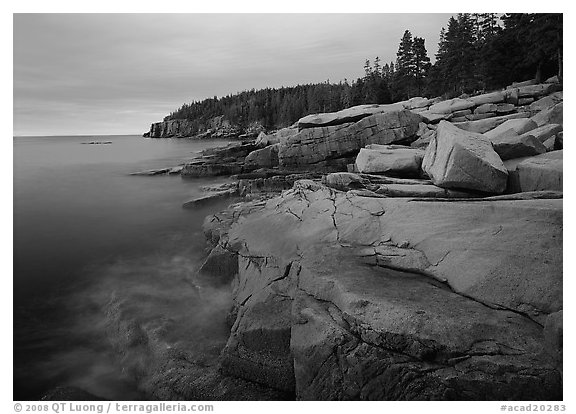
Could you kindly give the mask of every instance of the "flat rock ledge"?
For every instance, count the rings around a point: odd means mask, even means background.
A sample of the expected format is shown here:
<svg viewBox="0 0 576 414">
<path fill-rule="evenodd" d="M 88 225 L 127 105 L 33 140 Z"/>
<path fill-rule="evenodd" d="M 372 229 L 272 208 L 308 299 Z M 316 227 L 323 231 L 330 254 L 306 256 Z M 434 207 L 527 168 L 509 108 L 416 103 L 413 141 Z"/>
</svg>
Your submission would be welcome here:
<svg viewBox="0 0 576 414">
<path fill-rule="evenodd" d="M 205 219 L 205 232 L 211 246 L 232 259 L 234 305 L 229 318 L 233 323 L 230 336 L 220 358 L 221 372 L 293 394 L 300 400 L 562 400 L 562 199 L 554 191 L 469 199 L 436 199 L 363 197 L 357 190 L 339 191 L 310 180 L 300 180 L 291 189 L 267 201 L 236 204 L 223 212 Z"/>
</svg>

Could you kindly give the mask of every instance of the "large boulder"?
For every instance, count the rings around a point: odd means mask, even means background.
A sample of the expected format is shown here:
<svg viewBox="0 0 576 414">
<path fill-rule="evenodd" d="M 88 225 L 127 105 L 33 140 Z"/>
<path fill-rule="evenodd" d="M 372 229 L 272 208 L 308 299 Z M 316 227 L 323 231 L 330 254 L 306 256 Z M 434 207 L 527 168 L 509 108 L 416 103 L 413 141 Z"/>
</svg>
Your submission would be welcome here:
<svg viewBox="0 0 576 414">
<path fill-rule="evenodd" d="M 404 106 L 408 109 L 414 109 L 425 108 L 433 104 L 433 100 L 427 98 L 421 97 L 413 97 L 408 100 L 403 102 Z"/>
<path fill-rule="evenodd" d="M 511 129 L 520 135 L 525 133 L 533 129 L 537 128 L 537 124 L 533 121 L 529 119 L 524 118 L 522 119 L 513 119 L 507 120 L 493 129 L 484 133 L 487 138 L 491 139 L 495 138 L 504 133 L 508 130 Z"/>
<path fill-rule="evenodd" d="M 266 146 L 280 143 L 285 141 L 288 137 L 298 134 L 298 129 L 296 125 L 289 127 L 281 129 L 271 134 L 260 133 L 256 141 L 256 145 L 262 147 Z"/>
<path fill-rule="evenodd" d="M 496 152 L 502 160 L 512 159 L 521 157 L 541 154 L 546 152 L 546 148 L 542 142 L 541 142 L 529 132 L 524 134 L 519 134 L 512 128 L 495 137 L 490 139 Z"/>
<path fill-rule="evenodd" d="M 540 111 L 548 109 L 559 103 L 563 101 L 563 92 L 560 91 L 544 97 L 530 104 L 529 110 L 534 111 Z"/>
<path fill-rule="evenodd" d="M 523 118 L 527 118 L 531 115 L 527 112 L 523 113 L 516 113 L 512 114 L 486 118 L 474 120 L 455 123 L 453 124 L 461 129 L 472 132 L 480 133 L 484 133 L 495 128 L 499 125 L 506 121 L 512 119 Z"/>
<path fill-rule="evenodd" d="M 531 130 L 529 133 L 539 140 L 542 144 L 559 133 L 563 130 L 563 126 L 559 124 L 546 124 Z"/>
<path fill-rule="evenodd" d="M 476 103 L 471 100 L 456 98 L 444 101 L 443 101 L 430 106 L 429 111 L 433 113 L 442 114 L 448 114 L 463 110 L 472 108 L 477 105 Z"/>
<path fill-rule="evenodd" d="M 278 154 L 279 144 L 274 144 L 261 149 L 256 150 L 247 155 L 245 159 L 245 165 L 246 169 L 269 168 L 273 167 L 278 166 Z"/>
<path fill-rule="evenodd" d="M 498 106 L 494 103 L 485 103 L 481 105 L 474 109 L 474 114 L 483 114 L 487 113 L 496 112 L 498 108 Z"/>
<path fill-rule="evenodd" d="M 299 167 L 322 162 L 356 156 L 359 150 L 369 144 L 409 143 L 416 139 L 419 124 L 422 119 L 419 115 L 407 110 L 402 110 L 375 114 L 364 118 L 357 122 L 327 127 L 302 129 L 298 134 L 288 138 L 286 142 L 280 144 L 279 153 L 279 163 L 281 167 Z M 344 163 L 342 168 L 346 168 Z"/>
<path fill-rule="evenodd" d="M 537 97 L 551 94 L 553 92 L 558 90 L 558 86 L 554 84 L 537 84 L 535 85 L 529 85 L 523 86 L 518 88 L 518 94 L 519 98 L 528 97 Z"/>
<path fill-rule="evenodd" d="M 413 112 L 417 113 L 422 117 L 425 122 L 431 124 L 435 124 L 442 120 L 446 120 L 451 118 L 451 113 L 444 113 L 440 114 L 438 113 L 434 113 L 429 110 L 413 110 Z"/>
<path fill-rule="evenodd" d="M 492 104 L 504 102 L 505 98 L 505 94 L 500 91 L 479 95 L 468 98 L 468 100 L 474 103 L 474 105 L 479 106 L 486 104 Z"/>
<path fill-rule="evenodd" d="M 364 178 L 359 175 L 354 173 L 344 172 L 338 172 L 326 175 L 323 179 L 323 183 L 327 186 L 341 191 L 347 191 L 351 189 L 363 189 L 370 185 L 370 181 L 368 179 Z"/>
<path fill-rule="evenodd" d="M 428 147 L 423 161 L 422 168 L 430 177 L 435 185 L 445 188 L 456 188 L 476 190 L 491 193 L 501 193 L 506 189 L 507 171 L 498 155 L 494 150 L 490 141 L 482 135 L 462 130 L 448 122 L 444 121 L 439 124 L 435 137 L 431 141 Z"/>
<path fill-rule="evenodd" d="M 339 125 L 352 122 L 356 122 L 368 116 L 380 113 L 396 111 L 405 109 L 404 103 L 396 103 L 394 104 L 384 104 L 386 105 L 372 104 L 360 105 L 352 107 L 336 112 L 324 113 L 307 115 L 298 121 L 298 127 L 300 129 Z"/>
<path fill-rule="evenodd" d="M 238 251 L 239 264 L 234 283 L 234 323 L 228 344 L 222 354 L 222 367 L 227 373 L 281 389 L 295 390 L 297 400 L 360 399 L 367 400 L 562 400 L 561 375 L 557 363 L 542 351 L 552 341 L 545 339 L 543 326 L 549 315 L 562 309 L 562 200 L 483 199 L 465 202 L 363 197 L 350 192 L 338 192 L 309 181 L 300 181 L 290 190 L 265 203 L 244 205 L 245 212 L 236 212 L 225 245 Z M 551 338 L 559 330 L 547 329 Z"/>
<path fill-rule="evenodd" d="M 525 160 L 518 164 L 517 169 L 519 184 L 522 191 L 539 191 L 543 190 L 558 191 L 563 191 L 563 151 L 554 151 L 536 156 Z"/>
<path fill-rule="evenodd" d="M 209 163 L 193 162 L 185 165 L 181 172 L 181 176 L 185 178 L 196 178 L 214 176 L 232 175 L 240 173 L 243 171 L 243 162 L 215 163 Z"/>
<path fill-rule="evenodd" d="M 406 176 L 418 176 L 424 154 L 423 150 L 407 147 L 395 145 L 385 145 L 371 144 L 360 150 L 355 162 L 357 170 L 361 173 L 378 173 L 387 175 Z"/>
<path fill-rule="evenodd" d="M 531 118 L 538 126 L 542 126 L 548 124 L 558 124 L 563 125 L 563 102 L 560 102 L 547 109 L 541 111 L 535 115 Z"/>
</svg>

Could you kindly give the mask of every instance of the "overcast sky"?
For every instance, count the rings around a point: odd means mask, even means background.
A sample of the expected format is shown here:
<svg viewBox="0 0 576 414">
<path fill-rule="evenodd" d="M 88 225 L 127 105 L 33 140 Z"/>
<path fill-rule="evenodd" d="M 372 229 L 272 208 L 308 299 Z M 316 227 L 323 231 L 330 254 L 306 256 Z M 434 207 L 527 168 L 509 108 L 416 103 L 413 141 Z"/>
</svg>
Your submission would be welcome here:
<svg viewBox="0 0 576 414">
<path fill-rule="evenodd" d="M 221 96 L 252 88 L 275 87 L 326 81 L 352 80 L 362 76 L 364 61 L 379 56 L 383 62 L 394 60 L 400 38 L 407 28 L 416 36 L 424 37 L 430 58 L 436 53 L 439 31 L 446 23 L 451 14 L 156 14 L 15 14 L 14 19 L 14 135 L 137 134 L 147 131 L 150 123 L 158 121 L 183 103 L 215 96 Z"/>
</svg>

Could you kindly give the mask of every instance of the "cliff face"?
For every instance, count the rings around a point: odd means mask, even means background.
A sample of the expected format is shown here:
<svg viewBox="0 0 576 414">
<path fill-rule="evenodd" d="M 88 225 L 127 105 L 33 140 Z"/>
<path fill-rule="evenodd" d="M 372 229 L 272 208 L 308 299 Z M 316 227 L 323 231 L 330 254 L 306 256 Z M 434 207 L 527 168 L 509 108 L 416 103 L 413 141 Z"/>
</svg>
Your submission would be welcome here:
<svg viewBox="0 0 576 414">
<path fill-rule="evenodd" d="M 220 361 L 225 373 L 282 390 L 295 392 L 298 399 L 316 400 L 337 399 L 405 399 L 552 400 L 562 398 L 560 367 L 556 364 L 559 350 L 549 346 L 555 340 L 544 333 L 562 306 L 562 200 L 524 200 L 486 199 L 473 202 L 419 201 L 415 199 L 372 198 L 336 191 L 305 179 L 275 199 L 236 207 L 226 215 L 207 219 L 206 230 L 212 242 L 217 242 L 218 255 L 227 254 L 238 261 L 234 283 L 235 322 Z"/>
<path fill-rule="evenodd" d="M 182 119 L 177 119 L 154 123 L 151 126 L 149 132 L 144 134 L 145 137 L 158 138 L 179 138 L 183 137 L 210 138 L 254 138 L 265 129 L 260 123 L 254 122 L 244 129 L 244 130 L 237 125 L 233 124 L 222 116 L 217 116 L 206 121 L 202 121 Z"/>
<path fill-rule="evenodd" d="M 152 124 L 149 131 L 148 136 L 152 138 L 186 137 L 192 136 L 194 133 L 194 127 L 190 121 L 186 120 L 172 120 L 168 121 L 158 122 Z"/>
</svg>

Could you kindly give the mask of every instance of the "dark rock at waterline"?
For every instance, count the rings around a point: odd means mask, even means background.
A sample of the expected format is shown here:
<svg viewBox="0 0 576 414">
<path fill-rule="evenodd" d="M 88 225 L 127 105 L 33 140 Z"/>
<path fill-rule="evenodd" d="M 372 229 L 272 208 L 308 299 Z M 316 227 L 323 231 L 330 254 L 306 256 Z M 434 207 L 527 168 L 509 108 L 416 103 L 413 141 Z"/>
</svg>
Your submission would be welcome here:
<svg viewBox="0 0 576 414">
<path fill-rule="evenodd" d="M 229 163 L 190 163 L 185 165 L 181 172 L 181 176 L 187 178 L 194 178 L 214 176 L 219 176 L 232 175 L 240 173 L 243 171 L 243 162 L 231 162 Z"/>
<path fill-rule="evenodd" d="M 69 386 L 63 386 L 61 387 L 57 387 L 51 390 L 44 395 L 41 399 L 41 401 L 105 401 L 105 399 L 97 396 L 77 387 Z"/>
<path fill-rule="evenodd" d="M 208 193 L 204 195 L 188 201 L 184 202 L 182 206 L 184 208 L 194 208 L 203 207 L 207 205 L 213 204 L 221 200 L 229 198 L 239 194 L 236 188 L 220 191 L 213 191 Z"/>
</svg>

